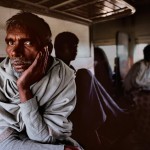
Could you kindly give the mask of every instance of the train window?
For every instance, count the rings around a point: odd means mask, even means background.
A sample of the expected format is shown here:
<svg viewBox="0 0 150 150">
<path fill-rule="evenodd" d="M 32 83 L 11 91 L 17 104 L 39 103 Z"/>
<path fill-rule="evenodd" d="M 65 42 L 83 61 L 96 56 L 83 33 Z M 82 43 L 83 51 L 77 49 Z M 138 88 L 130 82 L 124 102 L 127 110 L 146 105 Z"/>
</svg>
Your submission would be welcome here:
<svg viewBox="0 0 150 150">
<path fill-rule="evenodd" d="M 134 63 L 142 59 L 143 59 L 143 51 L 144 47 L 148 44 L 144 43 L 142 44 L 136 44 L 136 45 L 134 49 L 133 58 L 133 63 Z"/>
<path fill-rule="evenodd" d="M 116 55 L 116 45 L 109 45 L 105 46 L 99 46 L 99 48 L 103 49 L 107 57 L 112 70 L 114 71 L 114 62 Z"/>
</svg>

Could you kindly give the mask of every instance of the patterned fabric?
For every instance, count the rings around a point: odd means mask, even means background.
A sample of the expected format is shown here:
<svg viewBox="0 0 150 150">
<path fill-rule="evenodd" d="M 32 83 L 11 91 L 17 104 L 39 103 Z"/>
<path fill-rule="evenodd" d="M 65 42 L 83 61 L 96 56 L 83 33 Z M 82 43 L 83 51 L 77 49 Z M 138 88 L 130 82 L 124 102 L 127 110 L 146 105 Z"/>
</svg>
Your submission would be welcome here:
<svg viewBox="0 0 150 150">
<path fill-rule="evenodd" d="M 136 105 L 136 110 L 134 111 L 135 123 L 135 130 L 132 131 L 127 137 L 123 138 L 122 142 L 121 142 L 117 148 L 117 149 L 126 150 L 149 150 L 150 148 L 150 92 L 148 91 L 138 91 L 134 96 L 133 100 L 135 101 Z"/>
<path fill-rule="evenodd" d="M 133 100 L 135 101 L 136 105 L 135 117 L 136 121 L 136 127 L 137 131 L 140 135 L 144 137 L 144 139 L 149 141 L 150 143 L 150 92 L 148 91 L 142 91 L 140 92 L 135 96 Z"/>
<path fill-rule="evenodd" d="M 135 89 L 137 89 L 150 90 L 150 62 L 146 62 L 143 60 L 138 61 L 140 62 L 135 63 L 129 71 L 127 75 L 124 80 L 124 87 L 126 91 L 131 91 Z"/>
</svg>

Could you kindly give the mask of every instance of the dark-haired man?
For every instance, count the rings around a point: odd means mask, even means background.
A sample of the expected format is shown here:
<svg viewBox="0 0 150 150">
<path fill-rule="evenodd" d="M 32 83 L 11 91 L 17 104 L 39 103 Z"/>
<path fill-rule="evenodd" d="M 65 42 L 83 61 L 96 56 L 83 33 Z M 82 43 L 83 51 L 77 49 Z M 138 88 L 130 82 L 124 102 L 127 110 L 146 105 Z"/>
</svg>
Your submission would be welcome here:
<svg viewBox="0 0 150 150">
<path fill-rule="evenodd" d="M 72 123 L 67 118 L 74 109 L 76 102 L 76 88 L 74 78 L 74 72 L 62 62 L 56 59 L 51 56 L 52 47 L 51 38 L 51 31 L 48 24 L 41 18 L 29 12 L 22 12 L 13 16 L 7 21 L 6 28 L 7 33 L 5 41 L 7 45 L 6 50 L 8 57 L 0 64 L 0 150 L 26 150 L 24 149 L 33 150 L 79 150 L 78 144 L 70 138 L 72 129 Z"/>
<path fill-rule="evenodd" d="M 74 70 L 76 69 L 71 65 L 71 61 L 75 60 L 77 53 L 77 49 L 79 41 L 78 37 L 73 33 L 71 32 L 69 32 L 65 31 L 67 32 L 62 32 L 57 35 L 54 42 L 54 45 L 56 57 L 60 59 L 68 65 L 68 66 Z"/>
</svg>

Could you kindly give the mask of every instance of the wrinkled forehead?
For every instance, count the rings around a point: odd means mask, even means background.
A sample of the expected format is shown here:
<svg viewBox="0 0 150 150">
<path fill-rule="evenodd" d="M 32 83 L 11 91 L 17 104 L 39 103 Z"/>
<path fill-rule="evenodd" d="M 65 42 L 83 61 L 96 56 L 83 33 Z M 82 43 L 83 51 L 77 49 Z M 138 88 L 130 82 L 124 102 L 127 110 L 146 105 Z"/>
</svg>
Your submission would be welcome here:
<svg viewBox="0 0 150 150">
<path fill-rule="evenodd" d="M 34 41 L 34 43 L 40 46 L 41 44 L 42 46 L 42 41 L 41 41 L 39 36 L 34 32 L 27 28 L 20 26 L 12 26 L 8 28 L 7 27 L 7 32 L 6 39 L 13 38 L 18 36 L 18 38 L 27 38 L 33 41 Z"/>
<path fill-rule="evenodd" d="M 35 37 L 36 36 L 34 32 L 31 30 L 29 28 L 18 25 L 14 25 L 16 26 L 12 26 L 8 28 L 7 29 L 7 33 L 16 32 L 16 33 L 20 33 L 24 34 L 29 37 Z"/>
</svg>

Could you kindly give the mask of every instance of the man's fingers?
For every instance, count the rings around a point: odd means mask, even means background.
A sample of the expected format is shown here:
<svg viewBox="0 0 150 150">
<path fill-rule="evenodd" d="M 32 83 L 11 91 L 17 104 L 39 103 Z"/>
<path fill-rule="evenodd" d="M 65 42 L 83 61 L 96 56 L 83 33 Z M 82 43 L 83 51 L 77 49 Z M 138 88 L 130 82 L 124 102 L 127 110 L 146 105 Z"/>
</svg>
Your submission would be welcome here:
<svg viewBox="0 0 150 150">
<path fill-rule="evenodd" d="M 40 75 L 45 74 L 47 67 L 48 63 L 49 55 L 48 47 L 45 47 L 44 50 L 40 51 L 37 55 L 32 65 L 30 66 L 32 70 L 33 69 L 35 72 L 39 72 L 39 75 L 42 74 Z"/>
<path fill-rule="evenodd" d="M 45 74 L 47 67 L 49 56 L 48 46 L 47 45 L 44 49 L 45 51 L 45 55 L 44 62 L 43 73 Z"/>
</svg>

